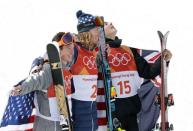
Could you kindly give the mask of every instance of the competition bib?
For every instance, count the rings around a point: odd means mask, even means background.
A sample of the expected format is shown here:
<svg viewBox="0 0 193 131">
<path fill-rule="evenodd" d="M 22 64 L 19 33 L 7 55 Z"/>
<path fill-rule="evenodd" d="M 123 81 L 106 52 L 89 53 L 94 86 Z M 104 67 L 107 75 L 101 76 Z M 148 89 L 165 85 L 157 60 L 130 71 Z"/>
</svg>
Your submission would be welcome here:
<svg viewBox="0 0 193 131">
<path fill-rule="evenodd" d="M 97 75 L 73 75 L 74 85 L 75 91 L 76 92 L 72 94 L 72 98 L 79 100 L 86 101 L 96 101 L 97 91 Z"/>
<path fill-rule="evenodd" d="M 112 81 L 113 86 L 116 88 L 117 96 L 117 98 L 124 98 L 133 96 L 137 94 L 137 91 L 141 84 L 141 79 L 136 71 L 123 71 L 119 72 L 111 73 Z"/>
</svg>

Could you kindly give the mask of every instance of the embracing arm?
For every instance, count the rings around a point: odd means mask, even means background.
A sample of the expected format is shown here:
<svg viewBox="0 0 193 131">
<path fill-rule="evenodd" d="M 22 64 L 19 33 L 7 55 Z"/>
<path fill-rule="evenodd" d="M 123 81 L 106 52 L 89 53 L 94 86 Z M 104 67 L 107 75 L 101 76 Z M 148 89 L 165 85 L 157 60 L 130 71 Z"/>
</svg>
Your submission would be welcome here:
<svg viewBox="0 0 193 131">
<path fill-rule="evenodd" d="M 160 74 L 161 70 L 161 57 L 157 59 L 155 63 L 150 65 L 142 56 L 140 56 L 135 48 L 131 48 L 136 64 L 139 75 L 139 76 L 147 79 L 151 79 L 155 77 Z"/>
<path fill-rule="evenodd" d="M 52 81 L 52 77 L 50 67 L 50 65 L 46 63 L 46 64 L 43 65 L 43 69 L 40 71 L 29 75 L 25 80 L 25 81 L 22 82 L 22 84 L 15 87 L 14 88 L 11 93 L 11 95 L 22 95 L 32 92 L 36 90 L 46 90 L 50 85 Z"/>
</svg>

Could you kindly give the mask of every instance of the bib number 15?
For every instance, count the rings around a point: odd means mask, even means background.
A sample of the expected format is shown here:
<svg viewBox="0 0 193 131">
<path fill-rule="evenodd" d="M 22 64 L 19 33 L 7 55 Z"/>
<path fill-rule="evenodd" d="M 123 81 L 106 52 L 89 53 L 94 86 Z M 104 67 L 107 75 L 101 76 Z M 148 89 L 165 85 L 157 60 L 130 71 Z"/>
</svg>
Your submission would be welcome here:
<svg viewBox="0 0 193 131">
<path fill-rule="evenodd" d="M 118 91 L 120 91 L 120 95 L 127 94 L 129 94 L 131 91 L 131 86 L 129 85 L 129 81 L 128 80 L 126 81 L 121 81 L 116 84 L 118 85 L 120 90 Z"/>
</svg>

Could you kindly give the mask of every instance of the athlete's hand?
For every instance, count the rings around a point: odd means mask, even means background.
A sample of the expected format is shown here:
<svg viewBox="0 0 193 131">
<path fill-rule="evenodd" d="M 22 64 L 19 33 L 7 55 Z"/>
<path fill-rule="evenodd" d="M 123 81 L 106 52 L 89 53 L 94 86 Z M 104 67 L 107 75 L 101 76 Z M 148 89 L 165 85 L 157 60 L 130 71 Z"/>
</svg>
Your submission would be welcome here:
<svg viewBox="0 0 193 131">
<path fill-rule="evenodd" d="M 21 85 L 17 85 L 19 86 L 13 87 L 13 91 L 12 89 L 10 94 L 11 96 L 15 96 L 20 95 L 20 94 L 22 90 L 22 89 Z"/>
<path fill-rule="evenodd" d="M 172 57 L 172 54 L 169 50 L 165 49 L 163 52 L 163 56 L 164 60 L 168 62 L 168 60 L 169 62 Z"/>
</svg>

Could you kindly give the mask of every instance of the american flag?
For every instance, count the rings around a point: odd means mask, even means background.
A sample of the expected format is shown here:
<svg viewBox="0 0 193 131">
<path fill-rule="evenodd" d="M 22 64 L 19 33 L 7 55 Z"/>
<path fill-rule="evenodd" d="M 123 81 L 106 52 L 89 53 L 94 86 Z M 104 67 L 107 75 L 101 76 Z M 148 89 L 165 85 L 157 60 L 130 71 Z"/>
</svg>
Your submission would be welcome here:
<svg viewBox="0 0 193 131">
<path fill-rule="evenodd" d="M 0 123 L 0 130 L 3 131 L 32 131 L 33 127 L 33 123 L 35 118 L 35 114 L 34 97 L 34 92 L 33 92 L 20 96 L 9 96 L 7 105 L 4 113 Z M 30 74 L 39 69 L 39 65 L 43 64 L 43 59 L 42 57 L 38 57 L 33 60 L 32 65 L 30 70 Z M 21 85 L 24 80 L 25 82 L 25 79 L 14 85 L 16 86 Z"/>
<path fill-rule="evenodd" d="M 0 130 L 5 131 L 32 131 L 34 119 L 33 110 L 34 112 L 34 106 L 33 101 L 34 97 L 34 93 L 30 93 L 22 96 L 10 96 L 8 100 L 8 104 L 7 105 L 1 122 L 0 129 Z"/>
<path fill-rule="evenodd" d="M 97 99 L 98 119 L 99 131 L 106 131 L 107 129 L 107 123 L 106 112 L 106 108 L 104 94 L 104 88 L 102 75 L 99 71 L 99 76 L 102 76 L 98 78 L 98 86 Z M 145 102 L 142 100 L 142 106 L 145 104 L 145 107 L 149 108 L 149 111 L 145 112 L 141 111 L 141 115 L 138 117 L 143 117 L 142 119 L 146 121 L 144 121 L 140 121 L 139 124 L 140 131 L 149 131 L 147 130 L 143 130 L 143 129 L 149 128 L 147 129 L 152 128 L 152 124 L 153 126 L 157 120 L 159 116 L 159 108 L 157 105 L 156 110 L 148 107 L 152 106 L 152 103 L 148 103 L 148 104 L 148 106 L 146 106 L 147 103 L 143 103 Z M 137 49 L 138 53 L 149 63 L 153 63 L 160 57 L 160 53 L 159 52 L 155 50 L 151 50 Z M 156 88 L 160 86 L 160 78 L 159 76 L 154 80 L 150 80 L 152 81 L 146 80 L 144 80 L 144 84 L 139 88 L 142 89 L 149 89 L 145 87 L 153 88 L 156 93 L 152 94 L 151 100 L 150 101 L 154 102 L 154 98 L 156 94 L 157 93 L 159 92 L 159 88 Z M 149 120 L 152 120 L 147 123 L 147 121 L 146 123 L 147 118 Z M 144 97 L 140 99 L 148 99 L 150 98 L 144 98 Z M 156 112 L 152 113 L 152 110 Z M 146 114 L 145 116 L 142 114 Z M 151 91 L 150 92 L 151 94 Z M 145 128 L 144 127 L 145 126 Z"/>
</svg>

